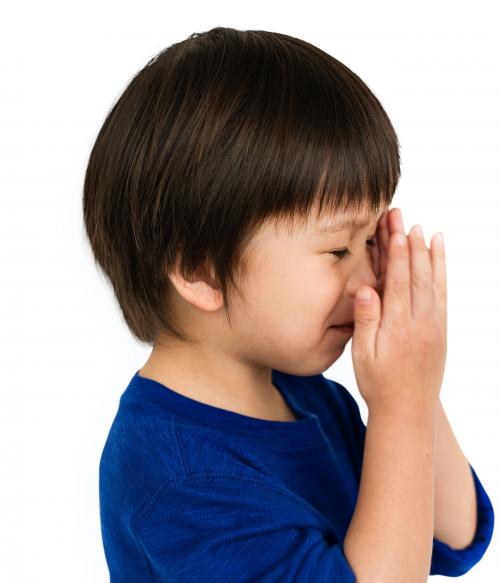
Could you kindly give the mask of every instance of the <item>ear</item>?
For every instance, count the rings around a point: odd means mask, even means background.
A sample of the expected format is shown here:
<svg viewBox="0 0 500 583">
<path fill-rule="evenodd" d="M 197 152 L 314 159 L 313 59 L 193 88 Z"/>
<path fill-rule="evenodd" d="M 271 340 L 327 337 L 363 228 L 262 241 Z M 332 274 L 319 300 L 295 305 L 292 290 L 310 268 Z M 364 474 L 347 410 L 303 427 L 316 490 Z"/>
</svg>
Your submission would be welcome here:
<svg viewBox="0 0 500 583">
<path fill-rule="evenodd" d="M 168 274 L 169 278 L 181 297 L 187 302 L 203 311 L 213 312 L 219 310 L 223 305 L 223 300 L 221 291 L 214 277 L 213 268 L 200 269 L 193 277 L 188 280 L 182 277 L 177 268 L 172 272 Z"/>
</svg>

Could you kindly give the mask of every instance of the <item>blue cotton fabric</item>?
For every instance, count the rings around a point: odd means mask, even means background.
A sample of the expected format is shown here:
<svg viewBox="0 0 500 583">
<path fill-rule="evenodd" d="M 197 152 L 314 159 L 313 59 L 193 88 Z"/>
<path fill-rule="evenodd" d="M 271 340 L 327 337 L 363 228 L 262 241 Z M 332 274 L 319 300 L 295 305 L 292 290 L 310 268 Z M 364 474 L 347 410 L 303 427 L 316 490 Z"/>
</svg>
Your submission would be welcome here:
<svg viewBox="0 0 500 583">
<path fill-rule="evenodd" d="M 99 469 L 99 489 L 101 532 L 111 583 L 169 582 L 184 583 L 208 582 L 355 583 L 355 577 L 343 551 L 343 541 L 354 511 L 360 482 L 366 428 L 356 402 L 344 386 L 321 375 L 299 377 L 272 370 L 273 383 L 299 420 L 287 422 L 257 419 L 196 401 L 136 372 L 123 393 L 102 452 Z M 430 575 L 460 576 L 470 570 L 483 556 L 491 540 L 494 526 L 493 506 L 472 465 L 478 505 L 478 526 L 473 542 L 465 549 L 454 550 L 434 537 Z"/>
</svg>

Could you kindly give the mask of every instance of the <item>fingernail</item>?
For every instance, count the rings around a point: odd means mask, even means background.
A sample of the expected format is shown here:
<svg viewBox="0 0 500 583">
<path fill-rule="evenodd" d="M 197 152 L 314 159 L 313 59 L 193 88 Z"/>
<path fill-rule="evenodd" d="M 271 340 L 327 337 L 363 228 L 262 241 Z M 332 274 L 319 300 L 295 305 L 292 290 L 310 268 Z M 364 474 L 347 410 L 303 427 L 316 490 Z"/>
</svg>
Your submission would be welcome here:
<svg viewBox="0 0 500 583">
<path fill-rule="evenodd" d="M 371 292 L 367 288 L 363 288 L 358 292 L 356 298 L 357 296 L 358 301 L 362 302 L 363 303 L 370 303 L 371 299 Z"/>
<path fill-rule="evenodd" d="M 406 237 L 400 233 L 396 233 L 394 237 L 395 243 L 398 246 L 404 246 L 405 244 Z"/>
<path fill-rule="evenodd" d="M 401 209 L 398 209 L 399 211 L 401 226 L 404 232 L 404 224 L 402 216 L 402 212 Z"/>
<path fill-rule="evenodd" d="M 414 233 L 419 237 L 423 237 L 423 233 L 421 225 L 415 225 L 413 228 Z"/>
</svg>

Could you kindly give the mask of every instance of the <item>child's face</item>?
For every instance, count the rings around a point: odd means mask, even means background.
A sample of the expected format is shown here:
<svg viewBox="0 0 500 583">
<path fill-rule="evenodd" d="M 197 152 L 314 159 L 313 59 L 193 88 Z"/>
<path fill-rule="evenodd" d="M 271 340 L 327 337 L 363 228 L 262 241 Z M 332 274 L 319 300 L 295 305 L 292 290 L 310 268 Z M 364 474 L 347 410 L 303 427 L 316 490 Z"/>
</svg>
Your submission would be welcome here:
<svg viewBox="0 0 500 583">
<path fill-rule="evenodd" d="M 320 232 L 321 225 L 332 221 L 311 221 L 291 236 L 284 227 L 277 232 L 268 224 L 263 226 L 252 241 L 248 256 L 247 273 L 243 288 L 245 303 L 236 297 L 231 309 L 232 339 L 248 357 L 261 364 L 301 376 L 317 374 L 327 369 L 342 353 L 352 334 L 330 327 L 354 320 L 354 299 L 356 292 L 361 285 L 377 286 L 368 240 L 375 237 L 378 220 L 388 208 L 384 207 L 377 215 L 368 214 L 368 225 L 354 228 L 348 226 L 337 232 Z M 344 214 L 335 215 L 336 222 L 349 219 L 360 220 L 366 215 Z M 342 260 L 331 252 L 350 249 L 351 255 Z"/>
</svg>

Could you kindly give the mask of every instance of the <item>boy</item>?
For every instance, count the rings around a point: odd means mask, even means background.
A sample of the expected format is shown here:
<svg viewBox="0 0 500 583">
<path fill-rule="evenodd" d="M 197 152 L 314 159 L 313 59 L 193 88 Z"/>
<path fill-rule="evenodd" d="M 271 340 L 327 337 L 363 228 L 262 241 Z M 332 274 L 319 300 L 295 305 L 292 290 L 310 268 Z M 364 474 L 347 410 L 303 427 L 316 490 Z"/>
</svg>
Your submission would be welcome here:
<svg viewBox="0 0 500 583">
<path fill-rule="evenodd" d="M 433 535 L 438 452 L 439 394 L 445 358 L 444 248 L 434 236 L 429 252 L 414 230 L 406 243 L 399 213 L 388 211 L 400 174 L 398 139 L 382 106 L 365 84 L 342 63 L 306 42 L 278 33 L 217 28 L 176 43 L 155 57 L 133 79 L 107 117 L 91 154 L 84 184 L 84 221 L 96 261 L 110 280 L 125 319 L 135 338 L 154 346 L 146 364 L 136 371 L 123 394 L 100 461 L 101 524 L 105 553 L 112 581 L 302 581 L 424 581 L 428 574 L 462 575 L 481 559 L 491 539 L 494 520 L 492 504 L 472 467 L 455 465 L 470 489 L 464 499 L 470 512 L 459 524 L 470 539 L 463 548 L 454 548 Z M 370 413 L 367 427 L 363 424 L 356 401 L 345 388 L 321 374 L 339 358 L 352 335 L 355 376 Z M 434 282 L 432 286 L 413 286 L 418 278 Z M 361 304 L 362 291 L 368 292 L 372 302 Z M 393 245 L 402 234 L 404 246 Z"/>
</svg>

